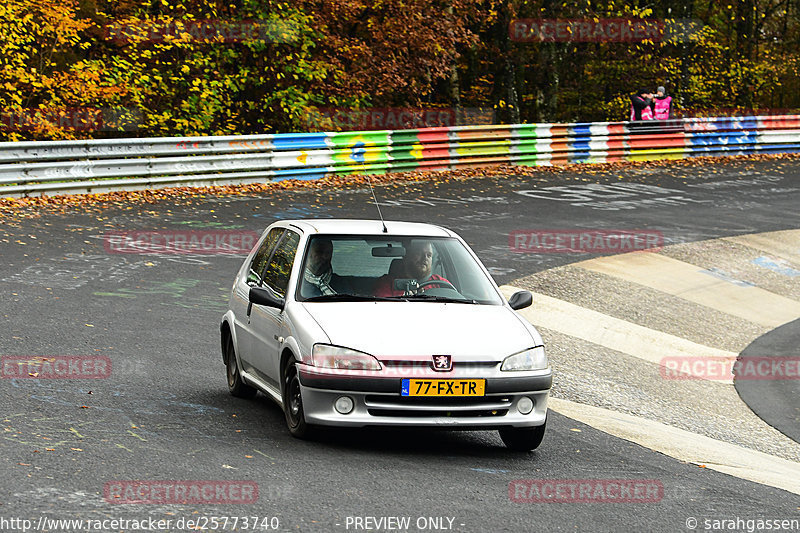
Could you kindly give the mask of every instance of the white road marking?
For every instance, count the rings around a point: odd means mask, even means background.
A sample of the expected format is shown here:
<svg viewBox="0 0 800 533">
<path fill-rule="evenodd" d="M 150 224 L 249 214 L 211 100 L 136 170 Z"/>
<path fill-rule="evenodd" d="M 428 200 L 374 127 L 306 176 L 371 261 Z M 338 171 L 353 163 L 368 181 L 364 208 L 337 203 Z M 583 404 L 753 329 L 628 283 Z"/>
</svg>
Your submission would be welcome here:
<svg viewBox="0 0 800 533">
<path fill-rule="evenodd" d="M 791 461 L 680 429 L 665 424 L 619 412 L 551 397 L 548 406 L 556 412 L 604 432 L 638 444 L 676 459 L 698 465 L 746 480 L 800 494 L 800 463 Z"/>
<path fill-rule="evenodd" d="M 517 312 L 533 324 L 591 342 L 644 360 L 665 367 L 667 361 L 673 361 L 677 358 L 698 357 L 729 363 L 736 359 L 736 353 L 706 346 L 666 333 L 658 331 L 542 294 L 534 293 L 534 302 L 532 306 Z M 506 298 L 522 289 L 505 285 L 500 288 Z M 733 384 L 732 376 L 729 380 L 713 380 L 719 383 Z M 703 378 L 702 374 L 696 377 Z"/>
<path fill-rule="evenodd" d="M 572 265 L 649 287 L 744 319 L 763 326 L 776 327 L 800 317 L 800 302 L 773 293 L 759 287 L 741 286 L 709 275 L 700 267 L 659 254 L 636 252 L 607 257 L 601 257 L 576 263 Z"/>
<path fill-rule="evenodd" d="M 796 265 L 800 265 L 800 230 L 786 230 L 780 231 L 762 233 L 738 236 L 728 237 L 724 239 L 735 243 L 766 252 L 771 255 L 790 261 Z"/>
<path fill-rule="evenodd" d="M 549 407 L 563 415 L 607 433 L 641 445 L 674 458 L 743 479 L 800 494 L 800 463 L 708 437 L 638 416 L 550 397 Z M 609 257 L 602 257 L 572 264 L 587 270 L 598 272 L 654 289 L 768 327 L 776 327 L 800 317 L 800 302 L 745 283 L 737 283 L 734 278 L 656 253 L 630 253 Z M 663 366 L 665 357 L 709 357 L 730 361 L 736 358 L 735 353 L 695 343 L 679 337 L 645 327 L 542 294 L 534 294 L 533 306 L 517 312 L 531 323 Z M 800 229 L 725 238 L 800 266 Z M 520 289 L 504 285 L 501 289 L 506 298 Z M 728 381 L 719 386 L 731 386 Z"/>
</svg>

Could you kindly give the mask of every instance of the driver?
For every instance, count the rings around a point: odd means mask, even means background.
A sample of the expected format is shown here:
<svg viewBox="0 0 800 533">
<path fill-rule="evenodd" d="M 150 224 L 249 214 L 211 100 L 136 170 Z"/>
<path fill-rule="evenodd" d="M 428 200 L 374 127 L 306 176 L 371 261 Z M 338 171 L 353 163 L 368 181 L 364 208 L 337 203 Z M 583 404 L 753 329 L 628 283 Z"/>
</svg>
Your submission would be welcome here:
<svg viewBox="0 0 800 533">
<path fill-rule="evenodd" d="M 418 241 L 412 241 L 403 260 L 400 271 L 400 275 L 387 274 L 378 279 L 375 290 L 375 296 L 383 297 L 394 296 L 403 296 L 404 292 L 394 288 L 394 281 L 399 278 L 414 279 L 421 285 L 426 282 L 440 280 L 450 285 L 449 281 L 442 277 L 431 273 L 432 267 L 433 247 L 429 241 Z M 433 287 L 446 286 L 431 283 L 422 288 L 422 290 Z"/>
</svg>

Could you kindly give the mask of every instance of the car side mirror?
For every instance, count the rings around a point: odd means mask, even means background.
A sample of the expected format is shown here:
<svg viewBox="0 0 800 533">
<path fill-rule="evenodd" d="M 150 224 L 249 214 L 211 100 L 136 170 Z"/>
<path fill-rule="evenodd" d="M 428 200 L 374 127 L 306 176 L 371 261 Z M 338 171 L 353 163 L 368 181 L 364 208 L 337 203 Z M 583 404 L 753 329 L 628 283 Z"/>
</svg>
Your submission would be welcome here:
<svg viewBox="0 0 800 533">
<path fill-rule="evenodd" d="M 249 291 L 249 303 L 276 308 L 280 310 L 283 310 L 285 303 L 284 298 L 277 297 L 270 291 L 266 289 L 255 287 L 251 287 Z"/>
<path fill-rule="evenodd" d="M 508 302 L 512 309 L 519 310 L 531 306 L 533 302 L 533 298 L 532 294 L 528 291 L 518 291 L 509 298 Z"/>
</svg>

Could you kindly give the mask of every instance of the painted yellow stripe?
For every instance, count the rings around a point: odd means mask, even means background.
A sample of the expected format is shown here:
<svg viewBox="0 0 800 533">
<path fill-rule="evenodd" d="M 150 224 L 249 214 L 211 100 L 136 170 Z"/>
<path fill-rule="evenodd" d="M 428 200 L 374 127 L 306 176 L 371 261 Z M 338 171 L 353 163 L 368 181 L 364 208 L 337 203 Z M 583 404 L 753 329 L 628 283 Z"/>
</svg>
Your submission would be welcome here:
<svg viewBox="0 0 800 533">
<path fill-rule="evenodd" d="M 743 286 L 712 276 L 699 267 L 656 253 L 635 252 L 607 257 L 601 257 L 572 264 L 579 267 L 608 275 L 655 289 L 744 319 L 763 326 L 776 327 L 800 317 L 800 302 L 784 297 L 754 286 Z"/>
<path fill-rule="evenodd" d="M 549 408 L 563 415 L 607 433 L 641 445 L 682 461 L 698 465 L 742 479 L 800 494 L 800 464 L 795 462 L 707 437 L 647 419 L 610 410 L 551 397 L 548 401 Z"/>
<path fill-rule="evenodd" d="M 534 305 L 517 312 L 533 325 L 552 330 L 596 344 L 665 367 L 687 357 L 702 357 L 732 364 L 737 357 L 735 353 L 706 346 L 666 333 L 658 331 L 542 294 L 534 293 Z M 502 286 L 501 290 L 506 298 L 520 289 L 512 286 Z M 727 380 L 715 380 L 715 382 L 733 384 L 732 378 Z M 700 373 L 699 378 L 705 377 Z"/>
<path fill-rule="evenodd" d="M 729 237 L 725 239 L 745 246 L 759 250 L 792 262 L 796 264 L 800 264 L 800 230 L 786 230 L 780 231 Z"/>
</svg>

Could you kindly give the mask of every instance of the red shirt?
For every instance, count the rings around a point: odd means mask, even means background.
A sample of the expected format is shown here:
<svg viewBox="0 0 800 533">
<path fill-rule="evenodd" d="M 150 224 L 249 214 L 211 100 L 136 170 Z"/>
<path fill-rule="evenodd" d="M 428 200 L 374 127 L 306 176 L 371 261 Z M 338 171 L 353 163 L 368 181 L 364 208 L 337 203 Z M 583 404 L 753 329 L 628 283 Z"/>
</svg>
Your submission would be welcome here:
<svg viewBox="0 0 800 533">
<path fill-rule="evenodd" d="M 401 290 L 395 290 L 393 285 L 396 278 L 387 274 L 378 279 L 375 289 L 374 295 L 380 297 L 397 296 L 401 296 L 405 293 Z M 440 280 L 450 283 L 446 279 L 433 273 L 426 281 L 433 280 Z M 434 284 L 426 286 L 429 287 L 438 287 Z"/>
</svg>

